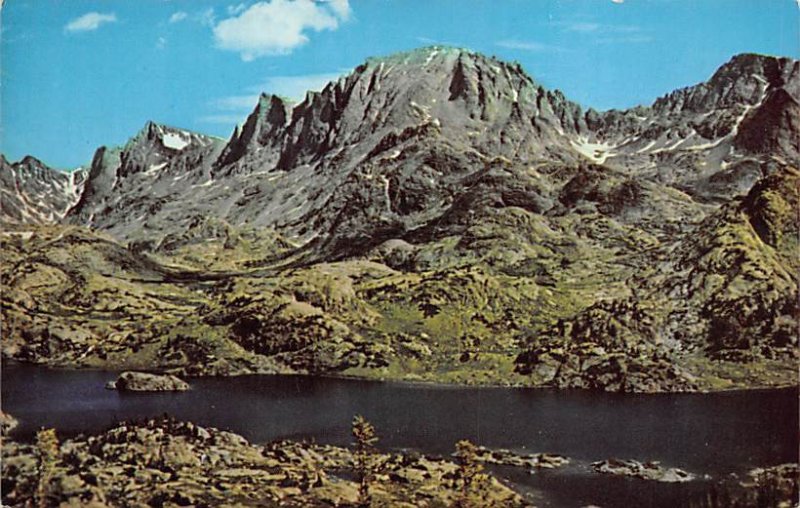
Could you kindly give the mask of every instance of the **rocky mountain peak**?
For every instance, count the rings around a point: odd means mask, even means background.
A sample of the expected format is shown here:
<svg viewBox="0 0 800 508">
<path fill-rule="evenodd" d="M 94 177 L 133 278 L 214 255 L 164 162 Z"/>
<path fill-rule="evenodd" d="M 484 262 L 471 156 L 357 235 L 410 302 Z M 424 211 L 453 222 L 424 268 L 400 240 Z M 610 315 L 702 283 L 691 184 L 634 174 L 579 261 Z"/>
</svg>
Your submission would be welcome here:
<svg viewBox="0 0 800 508">
<path fill-rule="evenodd" d="M 532 137 L 556 139 L 559 132 L 579 129 L 580 108 L 567 100 L 559 91 L 551 92 L 536 84 L 517 63 L 508 63 L 463 49 L 433 46 L 417 50 L 369 59 L 349 74 L 329 84 L 319 92 L 309 92 L 303 101 L 290 111 L 286 102 L 271 96 L 263 96 L 241 130 L 234 135 L 216 166 L 223 166 L 240 160 L 249 144 L 259 149 L 258 168 L 287 170 L 305 164 L 316 164 L 326 155 L 358 145 L 368 154 L 388 136 L 411 135 L 419 136 L 442 135 L 453 141 L 465 143 L 482 151 L 522 144 L 523 139 Z"/>
<path fill-rule="evenodd" d="M 217 168 L 232 164 L 238 161 L 249 151 L 253 151 L 271 145 L 276 149 L 280 144 L 280 138 L 292 114 L 293 102 L 279 96 L 262 93 L 253 111 L 241 127 L 237 126 L 223 151 L 215 163 Z"/>
<path fill-rule="evenodd" d="M 46 182 L 52 181 L 55 178 L 57 178 L 60 172 L 49 167 L 39 159 L 30 155 L 26 155 L 19 161 L 10 165 L 14 167 L 20 178 L 29 179 L 35 179 Z"/>
<path fill-rule="evenodd" d="M 291 100 L 275 95 L 270 95 L 262 93 L 259 100 L 258 108 L 260 113 L 264 115 L 264 118 L 268 124 L 275 126 L 284 126 L 290 116 L 293 104 Z"/>
<path fill-rule="evenodd" d="M 43 162 L 36 158 L 30 155 L 26 155 L 20 160 L 19 165 L 34 168 L 42 168 L 46 167 Z"/>
<path fill-rule="evenodd" d="M 105 217 L 104 223 L 102 216 L 109 214 L 122 203 L 136 203 L 141 205 L 144 200 L 135 198 L 142 192 L 154 197 L 156 188 L 165 193 L 175 183 L 191 175 L 199 178 L 204 172 L 209 154 L 217 152 L 221 143 L 220 139 L 186 130 L 148 121 L 138 133 L 121 147 L 100 147 L 95 153 L 86 185 L 80 199 L 68 213 L 68 220 L 73 223 L 123 227 L 130 221 L 130 214 L 126 214 L 124 222 L 117 217 Z"/>
<path fill-rule="evenodd" d="M 793 75 L 796 75 L 798 68 L 798 61 L 789 58 L 750 53 L 742 53 L 733 57 L 719 68 L 710 79 L 710 83 L 729 82 L 734 82 L 750 78 L 764 78 L 771 87 L 782 87 L 791 81 Z"/>
<path fill-rule="evenodd" d="M 767 92 L 787 86 L 790 93 L 797 96 L 800 71 L 797 60 L 748 53 L 737 55 L 718 69 L 707 82 L 677 90 L 657 100 L 652 107 L 657 111 L 677 112 L 685 110 L 695 112 L 706 112 L 721 108 L 728 108 L 736 106 L 751 106 L 759 104 Z"/>
<path fill-rule="evenodd" d="M 367 58 L 363 64 L 356 69 L 357 72 L 363 68 L 385 65 L 409 65 L 413 66 L 430 64 L 432 60 L 447 61 L 451 62 L 455 59 L 463 57 L 482 57 L 484 56 L 469 50 L 470 49 L 444 45 L 430 45 L 410 50 L 398 52 L 387 55 L 375 56 Z"/>
<path fill-rule="evenodd" d="M 142 129 L 125 144 L 124 149 L 129 151 L 147 145 L 162 150 L 169 150 L 175 152 L 179 152 L 188 149 L 211 145 L 215 140 L 215 138 L 183 129 L 173 127 L 161 124 L 151 121 L 147 121 Z"/>
<path fill-rule="evenodd" d="M 80 169 L 69 171 L 61 171 L 51 168 L 35 157 L 28 155 L 19 161 L 11 163 L 3 156 L 0 160 L 0 224 L 48 224 L 57 222 L 78 199 L 82 191 L 87 171 Z"/>
</svg>

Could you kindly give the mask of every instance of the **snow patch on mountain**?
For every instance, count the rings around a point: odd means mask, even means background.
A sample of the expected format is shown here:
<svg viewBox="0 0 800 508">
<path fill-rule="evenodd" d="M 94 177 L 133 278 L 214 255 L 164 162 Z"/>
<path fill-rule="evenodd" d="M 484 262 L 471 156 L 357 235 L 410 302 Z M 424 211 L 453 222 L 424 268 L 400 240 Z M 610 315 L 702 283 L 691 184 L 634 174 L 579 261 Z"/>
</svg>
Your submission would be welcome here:
<svg viewBox="0 0 800 508">
<path fill-rule="evenodd" d="M 162 141 L 165 147 L 177 150 L 182 150 L 191 144 L 191 141 L 186 139 L 185 137 L 179 134 L 175 133 L 167 133 L 162 137 Z"/>
<path fill-rule="evenodd" d="M 602 164 L 610 157 L 617 155 L 610 150 L 616 148 L 616 145 L 612 145 L 606 142 L 591 142 L 584 136 L 579 136 L 577 140 L 571 140 L 570 143 L 580 154 L 598 164 Z"/>
</svg>

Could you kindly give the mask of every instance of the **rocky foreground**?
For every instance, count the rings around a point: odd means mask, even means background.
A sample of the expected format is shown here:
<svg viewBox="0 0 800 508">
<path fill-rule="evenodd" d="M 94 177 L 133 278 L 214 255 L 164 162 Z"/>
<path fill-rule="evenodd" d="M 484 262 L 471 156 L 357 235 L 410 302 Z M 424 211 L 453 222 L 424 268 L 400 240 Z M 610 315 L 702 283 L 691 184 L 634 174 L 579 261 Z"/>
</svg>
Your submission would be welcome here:
<svg viewBox="0 0 800 508">
<path fill-rule="evenodd" d="M 756 507 L 793 508 L 797 506 L 800 499 L 800 491 L 798 487 L 800 480 L 800 469 L 797 464 L 785 464 L 772 467 L 753 469 L 742 478 L 732 476 L 713 485 L 709 492 L 689 504 L 690 508 L 743 508 Z"/>
<path fill-rule="evenodd" d="M 46 506 L 78 507 L 129 506 L 275 506 L 302 507 L 357 506 L 359 502 L 359 484 L 353 480 L 357 475 L 354 452 L 348 448 L 284 441 L 258 446 L 233 433 L 168 419 L 160 419 L 134 423 L 122 423 L 97 436 L 81 436 L 61 443 L 53 442 L 43 455 L 51 458 L 43 474 L 39 467 L 43 447 L 7 441 L 2 446 L 2 500 L 5 506 L 26 506 L 42 499 Z M 415 454 L 376 454 L 371 459 L 380 466 L 369 489 L 373 506 L 420 507 L 452 506 L 463 497 L 464 489 L 457 464 L 448 460 Z M 469 493 L 475 506 L 519 507 L 528 506 L 522 497 L 489 475 L 479 474 Z"/>
<path fill-rule="evenodd" d="M 60 443 L 54 431 L 40 431 L 35 444 L 21 443 L 5 438 L 2 444 L 2 506 L 25 507 L 33 505 L 66 507 L 161 506 L 412 507 L 531 507 L 525 497 L 483 470 L 483 464 L 521 468 L 535 475 L 543 469 L 561 468 L 571 462 L 564 456 L 545 454 L 520 455 L 505 449 L 494 450 L 460 441 L 452 460 L 410 452 L 387 454 L 370 449 L 367 455 L 369 502 L 364 504 L 359 481 L 365 462 L 357 446 L 350 448 L 304 442 L 278 441 L 262 446 L 250 443 L 237 434 L 166 418 L 121 423 L 98 435 L 77 437 Z M 799 465 L 785 464 L 755 469 L 744 475 L 701 480 L 709 485 L 704 494 L 696 494 L 683 505 L 693 508 L 791 507 L 798 498 Z M 652 463 L 612 459 L 591 464 L 598 474 L 631 477 L 631 481 L 682 482 L 697 481 L 697 475 Z"/>
</svg>

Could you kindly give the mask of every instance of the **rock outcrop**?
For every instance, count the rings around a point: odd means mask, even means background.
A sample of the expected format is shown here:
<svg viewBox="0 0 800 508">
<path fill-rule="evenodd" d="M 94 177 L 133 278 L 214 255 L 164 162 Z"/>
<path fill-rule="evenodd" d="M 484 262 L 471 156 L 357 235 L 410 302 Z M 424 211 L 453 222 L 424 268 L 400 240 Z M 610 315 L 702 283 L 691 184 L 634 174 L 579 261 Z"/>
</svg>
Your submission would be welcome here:
<svg viewBox="0 0 800 508">
<path fill-rule="evenodd" d="M 688 482 L 694 480 L 697 476 L 677 468 L 667 468 L 663 467 L 657 462 L 649 462 L 643 463 L 633 460 L 610 459 L 592 463 L 594 470 L 600 473 L 632 477 L 647 480 L 673 483 L 678 482 Z"/>
<path fill-rule="evenodd" d="M 148 392 L 179 391 L 185 391 L 191 389 L 188 383 L 173 375 L 156 374 L 141 372 L 122 372 L 116 381 L 110 381 L 105 388 L 123 391 Z"/>
<path fill-rule="evenodd" d="M 532 473 L 541 469 L 553 469 L 563 467 L 571 462 L 568 458 L 560 455 L 547 453 L 527 454 L 519 454 L 506 449 L 490 449 L 479 445 L 476 449 L 476 460 L 487 464 L 491 464 L 524 468 Z"/>
<path fill-rule="evenodd" d="M 0 435 L 5 436 L 7 435 L 17 427 L 19 423 L 18 420 L 11 415 L 7 413 L 0 411 Z"/>
</svg>

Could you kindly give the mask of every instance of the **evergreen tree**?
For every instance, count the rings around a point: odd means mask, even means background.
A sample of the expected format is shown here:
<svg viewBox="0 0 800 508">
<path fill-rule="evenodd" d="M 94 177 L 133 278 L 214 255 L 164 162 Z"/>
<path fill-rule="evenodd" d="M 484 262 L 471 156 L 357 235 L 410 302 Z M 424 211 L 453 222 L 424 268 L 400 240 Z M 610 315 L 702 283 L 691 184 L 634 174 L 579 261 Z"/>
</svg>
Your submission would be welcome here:
<svg viewBox="0 0 800 508">
<path fill-rule="evenodd" d="M 356 415 L 352 422 L 352 434 L 354 439 L 355 451 L 354 457 L 355 461 L 355 469 L 359 483 L 359 506 L 367 507 L 371 505 L 371 499 L 370 486 L 374 482 L 378 467 L 378 459 L 376 455 L 375 445 L 378 440 L 373 425 L 360 415 Z"/>
<path fill-rule="evenodd" d="M 456 456 L 458 461 L 457 478 L 459 493 L 455 503 L 455 508 L 478 508 L 484 505 L 483 495 L 486 478 L 482 473 L 483 467 L 477 457 L 477 448 L 473 443 L 468 440 L 461 440 L 456 445 Z"/>
<path fill-rule="evenodd" d="M 41 508 L 49 507 L 48 498 L 49 485 L 52 479 L 59 454 L 59 443 L 54 429 L 42 429 L 36 433 L 36 450 L 38 461 L 38 479 L 35 497 L 36 505 Z"/>
</svg>

